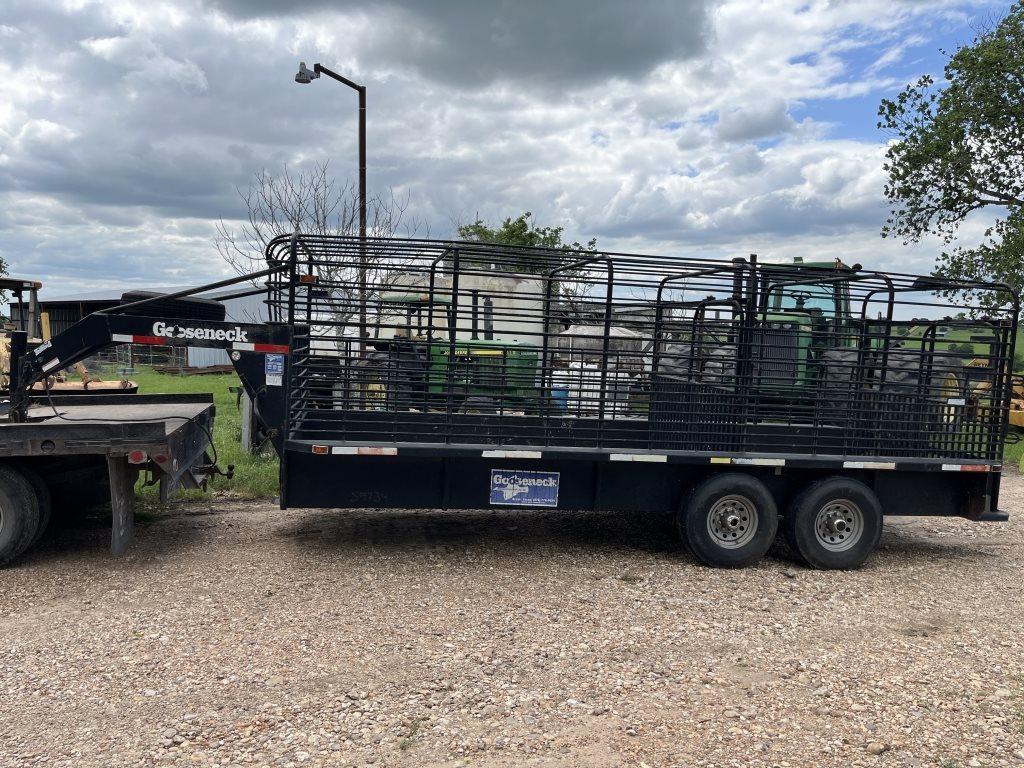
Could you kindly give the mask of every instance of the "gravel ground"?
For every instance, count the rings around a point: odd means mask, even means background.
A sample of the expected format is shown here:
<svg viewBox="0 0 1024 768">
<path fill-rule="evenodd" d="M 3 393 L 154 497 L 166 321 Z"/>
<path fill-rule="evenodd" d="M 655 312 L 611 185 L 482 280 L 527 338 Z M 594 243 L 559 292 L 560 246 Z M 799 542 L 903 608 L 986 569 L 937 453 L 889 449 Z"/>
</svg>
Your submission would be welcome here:
<svg viewBox="0 0 1024 768">
<path fill-rule="evenodd" d="M 1002 507 L 1018 513 L 1009 524 L 897 519 L 887 525 L 879 555 L 858 573 L 815 573 L 775 556 L 744 572 L 707 570 L 676 548 L 668 518 L 539 512 L 429 513 L 278 511 L 273 505 L 213 500 L 180 506 L 140 528 L 134 551 L 121 561 L 110 560 L 102 527 L 58 530 L 50 544 L 0 575 L 0 765 L 511 766 L 983 766 L 1024 764 L 1024 652 L 1021 585 L 1024 566 L 1024 480 L 1015 474 L 1006 480 Z"/>
</svg>

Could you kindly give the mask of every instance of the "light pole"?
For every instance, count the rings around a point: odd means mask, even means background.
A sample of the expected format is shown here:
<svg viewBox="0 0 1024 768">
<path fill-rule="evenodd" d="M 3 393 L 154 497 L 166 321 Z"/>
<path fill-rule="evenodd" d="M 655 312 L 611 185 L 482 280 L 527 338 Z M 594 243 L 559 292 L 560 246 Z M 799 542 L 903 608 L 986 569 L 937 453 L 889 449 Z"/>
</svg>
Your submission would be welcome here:
<svg viewBox="0 0 1024 768">
<path fill-rule="evenodd" d="M 367 336 L 366 299 L 367 284 L 366 241 L 367 210 L 366 195 L 366 87 L 358 84 L 316 62 L 312 71 L 306 67 L 305 62 L 300 62 L 299 70 L 295 76 L 295 82 L 308 85 L 313 79 L 317 79 L 323 74 L 357 91 L 359 95 L 358 133 L 359 171 L 358 189 L 359 201 L 359 226 L 360 248 L 359 273 L 359 328 L 360 348 L 364 344 L 364 340 Z"/>
</svg>

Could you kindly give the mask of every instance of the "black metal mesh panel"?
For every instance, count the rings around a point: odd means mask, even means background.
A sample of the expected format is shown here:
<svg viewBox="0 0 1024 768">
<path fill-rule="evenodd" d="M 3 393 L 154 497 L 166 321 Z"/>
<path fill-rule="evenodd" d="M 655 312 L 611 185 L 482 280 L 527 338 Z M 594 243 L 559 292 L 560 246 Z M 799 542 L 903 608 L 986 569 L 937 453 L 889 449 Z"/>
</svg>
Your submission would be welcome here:
<svg viewBox="0 0 1024 768">
<path fill-rule="evenodd" d="M 288 397 L 290 439 L 319 442 L 523 446 L 659 451 L 750 452 L 905 458 L 999 460 L 1004 432 L 1017 316 L 1017 297 L 1002 285 L 942 283 L 933 278 L 875 272 L 838 263 L 770 263 L 752 258 L 729 261 L 592 252 L 570 252 L 439 241 L 298 236 L 279 238 L 268 247 L 268 260 L 291 268 L 270 284 L 271 318 L 295 327 Z"/>
</svg>

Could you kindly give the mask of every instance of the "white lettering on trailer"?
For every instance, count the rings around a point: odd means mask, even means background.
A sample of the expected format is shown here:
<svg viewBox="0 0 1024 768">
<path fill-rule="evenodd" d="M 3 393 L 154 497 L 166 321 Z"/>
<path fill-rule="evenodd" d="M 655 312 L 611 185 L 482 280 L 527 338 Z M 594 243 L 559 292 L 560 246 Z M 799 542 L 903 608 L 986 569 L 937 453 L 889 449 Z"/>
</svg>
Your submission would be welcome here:
<svg viewBox="0 0 1024 768">
<path fill-rule="evenodd" d="M 152 332 L 154 336 L 174 339 L 202 341 L 226 341 L 238 343 L 244 343 L 248 342 L 247 332 L 237 326 L 230 329 L 220 329 L 170 325 L 162 321 L 157 321 L 153 326 Z"/>
</svg>

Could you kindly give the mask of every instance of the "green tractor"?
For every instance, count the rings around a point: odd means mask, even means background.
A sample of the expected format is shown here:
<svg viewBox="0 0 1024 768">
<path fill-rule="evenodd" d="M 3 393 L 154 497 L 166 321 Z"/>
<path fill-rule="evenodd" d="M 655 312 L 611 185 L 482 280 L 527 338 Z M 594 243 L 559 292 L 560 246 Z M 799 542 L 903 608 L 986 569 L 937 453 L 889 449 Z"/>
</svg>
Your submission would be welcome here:
<svg viewBox="0 0 1024 768">
<path fill-rule="evenodd" d="M 783 401 L 804 400 L 831 392 L 838 394 L 865 383 L 856 379 L 866 375 L 884 391 L 910 393 L 923 389 L 931 397 L 956 397 L 962 390 L 962 378 L 957 361 L 942 353 L 933 356 L 928 371 L 922 369 L 921 341 L 894 335 L 895 329 L 911 324 L 859 317 L 852 306 L 851 283 L 859 269 L 839 262 L 805 262 L 798 257 L 792 264 L 759 264 L 755 320 L 749 339 L 749 368 L 746 379 L 753 395 Z M 716 329 L 713 323 L 696 324 L 700 381 L 727 386 L 736 381 L 740 339 L 735 318 Z M 866 339 L 866 350 L 860 350 L 861 340 Z"/>
<path fill-rule="evenodd" d="M 507 306 L 530 302 L 515 299 L 517 290 L 529 296 L 539 293 L 539 282 L 531 278 L 492 277 L 476 286 L 464 275 L 459 297 L 468 305 L 452 311 L 450 295 L 439 289 L 432 293 L 417 286 L 400 287 L 380 293 L 371 351 L 361 362 L 362 373 L 357 376 L 363 398 L 370 407 L 404 410 L 443 409 L 452 406 L 464 412 L 490 413 L 507 410 L 530 410 L 540 401 L 539 368 L 541 329 L 532 327 L 529 313 L 519 306 Z M 497 279 L 510 284 L 494 287 Z"/>
</svg>

